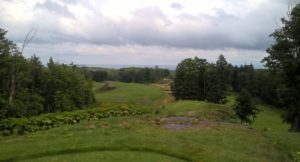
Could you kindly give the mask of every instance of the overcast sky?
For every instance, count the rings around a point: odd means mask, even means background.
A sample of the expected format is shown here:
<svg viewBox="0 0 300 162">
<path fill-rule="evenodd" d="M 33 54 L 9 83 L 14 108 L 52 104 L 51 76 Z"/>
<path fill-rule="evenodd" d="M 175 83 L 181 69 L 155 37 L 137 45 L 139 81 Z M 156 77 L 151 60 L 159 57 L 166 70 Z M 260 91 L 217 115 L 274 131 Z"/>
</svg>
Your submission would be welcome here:
<svg viewBox="0 0 300 162">
<path fill-rule="evenodd" d="M 274 30 L 280 26 L 280 18 L 286 15 L 288 7 L 287 0 L 163 0 L 43 0 L 0 0 L 0 27 L 8 31 L 8 38 L 20 45 L 26 34 L 32 28 L 37 28 L 37 33 L 30 45 L 25 48 L 24 54 L 27 58 L 35 53 L 44 63 L 51 56 L 60 62 L 68 63 L 72 61 L 77 64 L 156 65 L 175 65 L 185 58 L 197 56 L 201 58 L 206 58 L 209 62 L 216 61 L 219 54 L 224 54 L 228 61 L 234 64 L 240 64 L 251 63 L 257 66 L 261 66 L 260 60 L 267 55 L 265 51 L 272 43 L 272 39 L 268 37 Z"/>
</svg>

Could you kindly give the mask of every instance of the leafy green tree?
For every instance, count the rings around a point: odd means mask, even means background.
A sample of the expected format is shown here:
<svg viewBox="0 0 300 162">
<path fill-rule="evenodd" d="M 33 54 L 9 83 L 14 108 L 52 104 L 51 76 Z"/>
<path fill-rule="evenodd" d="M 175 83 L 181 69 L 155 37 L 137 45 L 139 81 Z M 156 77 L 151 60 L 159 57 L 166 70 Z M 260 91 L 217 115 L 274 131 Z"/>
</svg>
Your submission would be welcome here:
<svg viewBox="0 0 300 162">
<path fill-rule="evenodd" d="M 94 102 L 94 95 L 92 91 L 92 84 L 91 80 L 86 80 L 85 76 L 81 69 L 73 65 L 69 65 L 61 64 L 54 62 L 52 58 L 50 58 L 48 64 L 48 68 L 45 72 L 45 89 L 46 89 L 44 94 L 45 98 L 45 103 L 44 103 L 46 111 L 50 112 L 61 111 L 67 111 L 72 110 L 78 108 L 82 108 L 86 105 L 90 103 Z"/>
<path fill-rule="evenodd" d="M 203 100 L 204 98 L 204 89 L 199 88 L 202 86 L 205 86 L 205 83 L 199 80 L 200 75 L 204 75 L 200 72 L 204 72 L 201 70 L 204 66 L 205 68 L 206 60 L 199 59 L 196 57 L 193 59 L 189 58 L 184 60 L 180 63 L 178 65 L 176 69 L 176 74 L 172 88 L 173 93 L 176 99 L 179 100 L 177 99 Z"/>
<path fill-rule="evenodd" d="M 258 110 L 252 102 L 251 98 L 251 94 L 245 89 L 243 89 L 240 93 L 236 99 L 235 106 L 234 104 L 233 108 L 236 114 L 241 121 L 241 123 L 245 122 L 251 124 L 254 120 L 258 111 Z"/>
<path fill-rule="evenodd" d="M 198 88 L 197 99 L 200 100 L 205 100 L 208 94 L 208 90 L 209 84 L 207 80 L 207 70 L 208 64 L 206 60 L 204 59 L 200 59 L 196 57 L 194 58 L 197 63 L 198 71 Z"/>
<path fill-rule="evenodd" d="M 29 59 L 25 59 L 19 51 L 15 43 L 8 40 L 5 36 L 7 32 L 0 28 L 0 110 L 0 120 L 9 117 L 27 117 L 43 113 L 61 111 L 66 111 L 83 108 L 88 104 L 94 102 L 94 95 L 92 89 L 92 81 L 88 79 L 84 71 L 73 64 L 67 65 L 54 62 L 52 58 L 49 59 L 47 68 L 43 66 L 38 57 L 34 56 Z M 26 38 L 26 44 L 30 40 Z"/>
<path fill-rule="evenodd" d="M 226 78 L 227 63 L 224 57 L 220 56 L 222 57 L 218 64 L 219 65 L 212 64 L 208 64 L 205 59 L 200 59 L 196 57 L 193 59 L 189 58 L 184 60 L 177 66 L 176 71 L 174 82 L 171 87 L 174 95 L 177 100 L 180 99 L 199 100 L 203 101 L 206 100 L 210 102 L 219 103 L 224 103 L 226 100 L 226 89 L 227 85 Z"/>
<path fill-rule="evenodd" d="M 297 4 L 291 11 L 288 19 L 282 18 L 283 27 L 275 30 L 276 31 L 270 35 L 275 39 L 275 43 L 271 47 L 267 49 L 269 56 L 265 57 L 263 61 L 265 62 L 267 67 L 268 67 L 279 75 L 283 80 L 282 84 L 278 90 L 282 96 L 286 96 L 283 98 L 281 98 L 282 105 L 284 105 L 286 112 L 283 117 L 284 121 L 291 124 L 291 131 L 300 131 L 300 78 L 300 16 L 300 4 Z"/>
<path fill-rule="evenodd" d="M 33 55 L 29 60 L 30 65 L 29 82 L 30 82 L 28 86 L 32 94 L 33 93 L 41 94 L 41 91 L 43 91 L 43 79 L 44 77 L 43 66 L 41 62 L 37 56 Z"/>
<path fill-rule="evenodd" d="M 16 44 L 8 40 L 5 36 L 7 32 L 0 28 L 0 75 L 1 79 L 0 83 L 0 99 L 1 97 L 3 107 L 1 108 L 2 116 L 8 116 L 13 115 L 19 116 L 24 113 L 19 113 L 16 115 L 16 112 L 24 108 L 20 97 L 23 91 L 26 91 L 26 87 L 28 82 L 29 68 L 30 70 L 29 64 L 25 58 L 21 54 L 18 50 Z"/>
</svg>

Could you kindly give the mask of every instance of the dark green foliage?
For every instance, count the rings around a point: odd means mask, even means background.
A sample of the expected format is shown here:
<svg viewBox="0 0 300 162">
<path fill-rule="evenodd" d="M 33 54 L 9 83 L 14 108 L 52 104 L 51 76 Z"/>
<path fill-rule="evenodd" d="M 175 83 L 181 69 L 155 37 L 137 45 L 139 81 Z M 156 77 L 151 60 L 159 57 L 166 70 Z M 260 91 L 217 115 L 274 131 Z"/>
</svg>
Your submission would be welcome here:
<svg viewBox="0 0 300 162">
<path fill-rule="evenodd" d="M 180 63 L 178 65 L 176 69 L 176 73 L 175 77 L 174 82 L 171 86 L 174 95 L 177 100 L 181 99 L 196 100 L 206 100 L 210 102 L 219 103 L 224 103 L 226 98 L 225 91 L 227 90 L 228 80 L 228 76 L 226 76 L 227 72 L 227 63 L 224 57 L 221 55 L 216 65 L 207 63 L 205 59 L 200 59 L 196 57 L 193 59 L 189 58 L 184 60 Z"/>
<path fill-rule="evenodd" d="M 126 82 L 143 83 L 152 83 L 157 82 L 162 79 L 167 77 L 170 75 L 170 71 L 167 69 L 161 69 L 157 67 L 153 68 L 149 68 L 145 67 L 147 68 L 125 68 L 119 69 L 119 73 L 118 71 L 119 76 L 118 80 L 122 82 Z"/>
<path fill-rule="evenodd" d="M 72 110 L 78 108 L 82 108 L 86 105 L 92 103 L 94 100 L 94 96 L 92 90 L 92 84 L 91 80 L 86 80 L 84 75 L 83 75 L 81 69 L 73 65 L 69 65 L 61 64 L 56 63 L 50 58 L 47 69 L 45 69 L 45 89 L 46 89 L 44 94 L 45 98 L 45 107 L 47 112 L 66 111 Z"/>
<path fill-rule="evenodd" d="M 92 79 L 97 82 L 100 82 L 104 81 L 108 79 L 108 73 L 106 71 L 102 70 L 95 70 L 97 71 L 92 71 Z"/>
<path fill-rule="evenodd" d="M 27 117 L 49 112 L 63 111 L 67 111 L 76 109 L 80 109 L 94 101 L 94 95 L 92 89 L 92 81 L 87 79 L 88 77 L 83 69 L 77 67 L 72 64 L 68 65 L 55 63 L 51 57 L 47 67 L 43 66 L 38 57 L 34 56 L 29 59 L 24 58 L 14 43 L 5 38 L 6 31 L 0 29 L 0 110 L 0 120 L 9 117 Z"/>
<path fill-rule="evenodd" d="M 221 88 L 225 91 L 227 88 L 229 81 L 229 66 L 224 56 L 221 54 L 218 58 L 217 63 L 216 61 L 216 66 L 217 76 L 219 81 L 218 82 L 220 86 L 220 88 Z"/>
<path fill-rule="evenodd" d="M 230 75 L 232 79 L 231 80 L 231 85 L 234 91 L 239 92 L 243 89 L 246 89 L 253 95 L 257 94 L 256 89 L 256 75 L 255 70 L 252 65 L 243 65 L 239 67 L 236 66 L 231 69 L 230 68 L 231 75 Z"/>
<path fill-rule="evenodd" d="M 236 114 L 241 121 L 241 122 L 245 122 L 251 124 L 254 120 L 258 111 L 258 110 L 252 102 L 251 95 L 246 89 L 243 89 L 240 93 L 238 97 L 236 98 L 236 102 L 233 108 L 236 113 Z"/>
<path fill-rule="evenodd" d="M 88 77 L 86 78 L 92 79 L 97 82 L 108 81 L 118 81 L 130 83 L 153 83 L 161 81 L 163 79 L 168 79 L 172 78 L 170 70 L 166 69 L 158 68 L 160 67 L 156 66 L 153 68 L 146 67 L 144 68 L 133 67 L 117 69 L 104 68 L 96 67 L 82 68 L 84 71 L 84 75 Z"/>
<path fill-rule="evenodd" d="M 229 66 L 229 82 L 233 91 L 238 92 L 239 92 L 243 89 L 245 89 L 250 92 L 252 96 L 260 99 L 264 102 L 270 104 L 278 106 L 281 106 L 278 101 L 279 101 L 277 91 L 279 87 L 278 87 L 282 81 L 279 77 L 272 72 L 271 72 L 267 69 L 254 69 L 252 65 L 243 65 L 239 67 L 237 66 L 231 67 L 233 66 Z"/>
<path fill-rule="evenodd" d="M 109 117 L 123 116 L 136 115 L 142 115 L 148 112 L 144 111 L 141 111 L 134 107 L 125 105 L 125 106 L 116 107 L 111 110 L 104 111 L 100 109 L 79 110 L 71 112 L 63 112 L 47 114 L 29 118 L 11 118 L 5 119 L 0 121 L 0 134 L 4 135 L 19 134 L 23 134 L 37 131 L 42 130 L 46 130 L 51 128 L 58 127 L 65 124 L 75 124 L 81 121 L 86 120 L 97 120 Z"/>
<path fill-rule="evenodd" d="M 280 86 L 281 82 L 280 78 L 273 74 L 267 70 L 257 70 L 256 73 L 256 90 L 257 94 L 254 96 L 259 98 L 266 103 L 270 104 L 275 105 L 281 106 L 279 101 L 281 97 L 279 97 L 277 91 L 278 93 L 279 84 Z"/>
<path fill-rule="evenodd" d="M 203 93 L 204 89 L 201 93 L 199 84 L 202 80 L 200 82 L 199 78 L 201 65 L 199 62 L 200 62 L 198 58 L 193 59 L 189 58 L 184 60 L 180 63 L 178 65 L 176 69 L 176 75 L 174 81 L 174 85 L 172 86 L 172 90 L 174 95 L 177 100 L 180 99 L 187 99 L 191 100 L 200 99 L 200 96 L 203 101 L 204 95 Z M 203 61 L 205 67 L 206 61 L 207 60 L 200 60 Z M 200 95 L 198 94 L 200 93 L 202 94 Z M 202 85 L 205 83 L 201 84 Z"/>
<path fill-rule="evenodd" d="M 289 19 L 282 18 L 283 27 L 276 30 L 271 36 L 275 39 L 275 43 L 271 47 L 267 49 L 269 56 L 265 57 L 263 61 L 265 62 L 267 66 L 283 80 L 281 85 L 277 91 L 280 96 L 280 101 L 281 105 L 285 107 L 286 113 L 283 117 L 286 122 L 291 124 L 291 131 L 300 131 L 300 68 L 300 4 L 297 4 L 292 10 L 288 18 Z"/>
<path fill-rule="evenodd" d="M 108 82 L 104 83 L 104 85 L 98 90 L 101 92 L 103 92 L 113 90 L 117 88 L 118 87 L 113 86 L 110 82 Z"/>
<path fill-rule="evenodd" d="M 227 82 L 223 79 L 226 79 L 221 75 L 220 74 L 218 70 L 214 68 L 210 68 L 212 69 L 207 70 L 206 75 L 207 94 L 206 99 L 207 101 L 215 103 L 219 103 L 221 104 L 226 102 L 226 92 Z"/>
</svg>

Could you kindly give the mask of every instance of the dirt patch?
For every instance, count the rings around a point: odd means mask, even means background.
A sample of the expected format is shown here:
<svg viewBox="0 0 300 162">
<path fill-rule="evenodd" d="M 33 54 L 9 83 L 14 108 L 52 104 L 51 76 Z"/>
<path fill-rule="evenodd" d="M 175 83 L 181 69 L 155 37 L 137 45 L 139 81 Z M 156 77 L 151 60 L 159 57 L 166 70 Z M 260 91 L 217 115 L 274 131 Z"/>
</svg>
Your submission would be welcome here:
<svg viewBox="0 0 300 162">
<path fill-rule="evenodd" d="M 176 116 L 173 116 L 169 117 L 164 117 L 160 119 L 160 122 L 165 123 L 181 123 L 190 122 L 194 120 L 197 120 L 197 118 L 190 117 Z"/>
<path fill-rule="evenodd" d="M 189 117 L 197 117 L 198 116 L 198 112 L 196 111 L 189 111 L 185 114 Z"/>
<path fill-rule="evenodd" d="M 195 126 L 196 123 L 197 125 L 198 120 L 197 118 L 191 117 L 173 116 L 171 117 L 164 117 L 159 120 L 159 123 L 162 128 L 175 130 L 179 130 L 189 128 L 191 128 Z"/>
<path fill-rule="evenodd" d="M 213 128 L 218 129 L 231 124 L 230 123 L 213 121 L 204 121 L 200 120 L 195 117 L 189 117 L 177 116 L 173 116 L 171 117 L 164 117 L 159 120 L 159 124 L 161 128 L 172 130 L 179 130 L 195 128 Z"/>
<path fill-rule="evenodd" d="M 101 87 L 99 87 L 101 88 L 97 91 L 102 92 L 110 91 L 115 89 L 117 88 L 110 83 L 111 82 L 107 82 Z"/>
<path fill-rule="evenodd" d="M 190 128 L 194 127 L 194 125 L 190 123 L 178 124 L 169 123 L 169 124 L 162 125 L 162 128 L 174 130 L 179 130 L 183 129 Z"/>
<path fill-rule="evenodd" d="M 175 101 L 174 96 L 173 98 L 171 89 L 170 84 L 151 84 L 158 87 L 168 96 L 160 102 L 162 102 L 162 104 L 164 104 L 171 103 Z"/>
<path fill-rule="evenodd" d="M 173 93 L 171 91 L 171 89 L 170 84 L 152 84 L 156 86 L 157 86 L 163 90 L 164 91 L 168 93 L 169 94 Z"/>
</svg>

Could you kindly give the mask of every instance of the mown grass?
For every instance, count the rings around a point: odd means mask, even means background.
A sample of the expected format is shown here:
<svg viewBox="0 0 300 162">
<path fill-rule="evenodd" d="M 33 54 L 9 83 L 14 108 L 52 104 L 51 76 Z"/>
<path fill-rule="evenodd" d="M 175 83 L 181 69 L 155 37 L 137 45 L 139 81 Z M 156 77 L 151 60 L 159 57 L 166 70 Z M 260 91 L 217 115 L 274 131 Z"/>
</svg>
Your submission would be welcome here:
<svg viewBox="0 0 300 162">
<path fill-rule="evenodd" d="M 260 111 L 255 122 L 253 124 L 253 128 L 263 132 L 263 133 L 278 149 L 287 154 L 295 160 L 293 161 L 300 161 L 300 133 L 290 132 L 289 131 L 290 126 L 287 124 L 282 122 L 282 120 L 280 116 L 284 113 L 283 110 L 281 110 L 277 108 L 268 106 L 269 105 L 258 105 L 258 107 Z"/>
<path fill-rule="evenodd" d="M 101 155 L 103 151 L 131 151 L 135 154 L 138 151 L 155 154 L 152 159 L 158 158 L 159 159 L 169 157 L 185 161 L 247 161 L 251 162 L 258 161 L 288 161 L 289 157 L 274 146 L 267 137 L 255 130 L 232 124 L 226 125 L 217 125 L 213 127 L 188 129 L 179 131 L 162 129 L 159 125 L 151 123 L 152 117 L 143 116 L 145 117 L 124 117 L 110 118 L 100 121 L 86 122 L 72 126 L 68 126 L 22 136 L 0 137 L 0 147 L 2 151 L 0 153 L 1 160 L 14 161 L 18 161 L 22 159 L 30 161 L 37 158 L 41 158 L 45 161 L 49 161 L 55 159 L 57 155 L 66 155 L 72 153 L 90 153 L 87 157 L 81 156 L 78 160 L 85 158 L 91 161 L 97 160 L 97 154 Z M 139 157 L 135 157 L 138 159 L 131 159 L 137 162 Z M 113 157 L 110 161 L 114 161 Z"/>
<path fill-rule="evenodd" d="M 87 121 L 74 125 L 65 125 L 61 127 L 20 136 L 16 135 L 5 137 L 0 137 L 0 161 L 102 161 L 106 162 L 123 161 L 164 161 L 169 162 L 183 161 L 208 162 L 212 161 L 223 162 L 238 162 L 242 161 L 249 162 L 262 162 L 297 161 L 298 153 L 300 157 L 300 134 L 288 132 L 288 125 L 281 122 L 280 114 L 283 112 L 265 105 L 259 105 L 260 112 L 252 126 L 242 125 L 226 120 L 215 120 L 222 114 L 214 112 L 225 112 L 229 114 L 233 113 L 231 107 L 234 100 L 234 95 L 229 96 L 229 103 L 221 105 L 204 102 L 194 101 L 179 101 L 162 106 L 160 102 L 168 96 L 156 86 L 137 84 L 112 82 L 117 88 L 113 90 L 104 92 L 97 92 L 96 97 L 99 102 L 110 104 L 128 104 L 153 105 L 150 107 L 156 110 L 156 114 L 150 114 L 141 116 L 127 117 L 112 117 L 96 121 Z M 188 118 L 192 116 L 201 119 L 196 126 L 184 129 L 165 129 L 159 119 L 171 116 L 183 116 Z M 202 124 L 203 121 L 209 121 L 208 125 Z M 97 84 L 95 90 L 101 86 L 101 84 Z"/>
<path fill-rule="evenodd" d="M 183 162 L 185 161 L 176 158 L 165 155 L 150 152 L 134 151 L 104 151 L 98 152 L 100 151 L 95 151 L 93 152 L 73 153 L 67 154 L 63 154 L 54 156 L 46 157 L 42 157 L 34 159 L 24 160 L 24 162 L 28 161 L 29 162 L 35 162 L 56 161 L 61 161 L 82 162 L 86 162 L 90 161 L 97 162 L 109 162 L 113 161 L 132 162 L 136 161 L 151 162 L 159 161 L 164 162 Z"/>
<path fill-rule="evenodd" d="M 97 91 L 103 86 L 103 83 L 95 83 L 95 88 L 93 89 L 97 92 L 95 96 L 97 101 L 99 101 L 102 105 L 113 104 L 132 104 L 153 105 L 157 105 L 161 103 L 163 98 L 168 96 L 158 87 L 157 86 L 149 85 L 134 83 L 111 82 L 110 82 L 115 88 L 115 89 L 107 91 L 101 92 Z"/>
<path fill-rule="evenodd" d="M 164 110 L 166 114 L 175 115 L 183 115 L 187 113 L 188 112 L 194 111 L 199 112 L 204 112 L 216 110 L 228 110 L 231 108 L 225 105 L 215 104 L 202 101 L 190 101 L 184 100 L 186 101 L 179 101 L 169 104 L 165 106 Z"/>
</svg>

